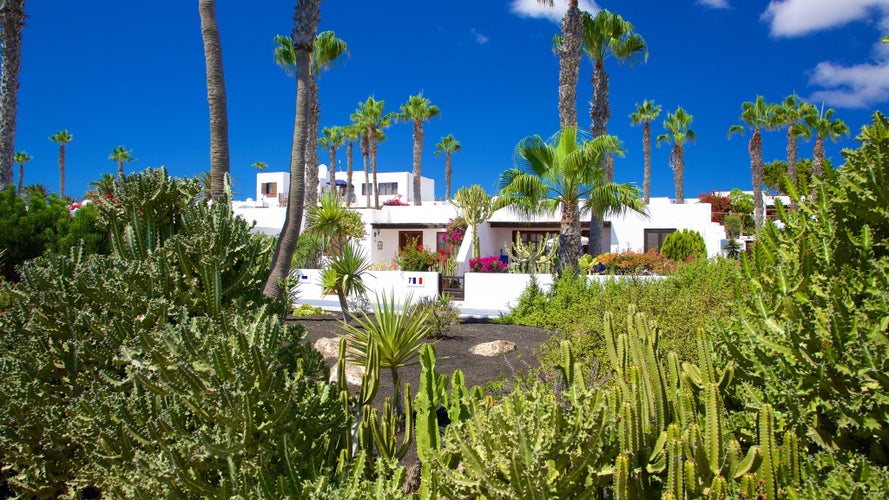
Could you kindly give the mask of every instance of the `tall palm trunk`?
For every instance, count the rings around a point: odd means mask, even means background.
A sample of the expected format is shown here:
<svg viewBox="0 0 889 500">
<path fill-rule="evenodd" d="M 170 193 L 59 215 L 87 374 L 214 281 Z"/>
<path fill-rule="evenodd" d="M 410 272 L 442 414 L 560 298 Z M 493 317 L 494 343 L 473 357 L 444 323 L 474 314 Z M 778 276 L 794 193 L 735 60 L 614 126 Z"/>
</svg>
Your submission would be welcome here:
<svg viewBox="0 0 889 500">
<path fill-rule="evenodd" d="M 320 107 L 318 104 L 318 86 L 317 81 L 313 75 L 310 75 L 308 84 L 310 94 L 307 136 L 307 140 L 305 162 L 306 163 L 305 170 L 306 181 L 305 207 L 312 207 L 317 205 L 319 180 L 318 177 L 318 127 L 320 119 Z"/>
<path fill-rule="evenodd" d="M 199 7 L 206 68 L 207 94 L 210 119 L 210 187 L 211 197 L 215 198 L 223 195 L 225 190 L 225 175 L 230 172 L 230 162 L 228 138 L 227 104 L 224 77 L 220 36 L 216 19 L 214 0 L 199 0 Z M 122 162 L 118 175 L 123 176 Z"/>
<path fill-rule="evenodd" d="M 21 56 L 22 34 L 25 23 L 24 0 L 4 0 L 0 6 L 0 61 L 0 119 L 0 189 L 4 189 L 13 182 L 14 151 L 15 143 L 17 106 L 17 94 L 19 87 L 19 77 L 21 66 Z"/>
<path fill-rule="evenodd" d="M 124 162 L 123 160 L 119 160 L 119 162 L 117 174 L 119 178 L 123 178 L 125 172 L 124 171 Z M 213 181 L 212 178 L 212 166 L 211 168 L 211 185 Z M 211 188 L 211 196 L 213 196 L 212 193 L 212 185 Z"/>
<path fill-rule="evenodd" d="M 592 79 L 593 97 L 590 103 L 591 133 L 594 138 L 607 134 L 607 123 L 610 118 L 610 106 L 608 100 L 608 76 L 604 68 L 604 60 L 600 58 L 596 60 Z M 589 231 L 589 239 L 587 253 L 593 256 L 599 255 L 602 251 L 602 233 L 603 215 L 591 209 Z M 606 174 L 606 182 L 613 182 L 613 157 L 608 153 L 602 159 L 602 166 Z"/>
<path fill-rule="evenodd" d="M 350 140 L 347 147 L 347 171 L 346 200 L 347 207 L 350 207 L 352 202 L 351 197 L 352 182 L 353 172 L 353 149 L 354 141 Z"/>
<path fill-rule="evenodd" d="M 762 195 L 762 188 L 764 173 L 764 168 L 762 156 L 762 137 L 759 129 L 756 128 L 749 144 L 749 153 L 751 157 L 751 166 L 753 187 L 754 207 L 754 220 L 756 229 L 762 227 L 764 220 L 764 211 Z"/>
<path fill-rule="evenodd" d="M 643 143 L 644 165 L 643 196 L 643 200 L 646 205 L 649 203 L 650 199 L 651 169 L 651 141 L 650 137 L 651 131 L 650 122 L 646 120 L 643 125 Z"/>
<path fill-rule="evenodd" d="M 19 164 L 19 176 L 17 190 L 17 195 L 21 195 L 23 189 L 24 167 L 24 162 L 23 162 Z"/>
<path fill-rule="evenodd" d="M 565 270 L 577 271 L 577 263 L 580 256 L 580 227 L 579 208 L 576 201 L 564 201 L 562 208 L 562 215 L 560 224 L 558 273 L 561 275 Z"/>
<path fill-rule="evenodd" d="M 336 194 L 336 181 L 335 177 L 336 171 L 336 146 L 331 146 L 329 149 L 329 154 L 330 164 L 328 170 L 328 174 L 331 194 L 332 193 Z"/>
<path fill-rule="evenodd" d="M 577 126 L 577 115 L 576 111 L 577 87 L 580 62 L 582 57 L 582 42 L 583 22 L 581 12 L 578 5 L 578 0 L 569 0 L 569 6 L 562 21 L 562 41 L 559 51 L 560 63 L 559 86 L 559 105 L 560 127 L 563 130 L 567 128 Z"/>
<path fill-rule="evenodd" d="M 684 204 L 684 146 L 677 144 L 673 148 L 671 154 L 671 162 L 674 173 L 674 183 L 676 200 L 675 204 Z"/>
<path fill-rule="evenodd" d="M 788 165 L 788 176 L 795 187 L 797 184 L 798 178 L 797 165 L 798 147 L 796 134 L 792 133 L 792 125 L 788 128 L 787 137 L 788 141 L 787 145 Z"/>
<path fill-rule="evenodd" d="M 593 213 L 591 217 L 589 230 L 588 245 L 587 253 L 592 256 L 597 256 L 603 253 L 603 226 L 602 219 L 599 214 Z"/>
<path fill-rule="evenodd" d="M 413 197 L 414 205 L 418 206 L 422 204 L 421 196 L 422 152 L 424 136 L 423 126 L 421 120 L 414 120 L 413 127 L 413 135 L 414 139 L 413 148 Z"/>
<path fill-rule="evenodd" d="M 368 163 L 369 153 L 369 140 L 367 135 L 363 135 L 360 144 L 362 153 L 365 184 L 364 189 L 366 196 L 366 207 L 371 208 L 371 190 L 373 186 L 371 185 L 370 180 Z"/>
<path fill-rule="evenodd" d="M 810 189 L 810 196 L 813 200 L 817 200 L 817 191 L 814 184 L 814 180 L 822 178 L 823 172 L 823 165 L 825 158 L 824 142 L 822 137 L 816 137 L 813 149 L 813 160 L 812 177 Z"/>
<path fill-rule="evenodd" d="M 60 198 L 64 198 L 65 194 L 65 146 L 60 144 L 59 151 L 59 156 L 58 160 L 59 164 L 60 190 L 59 194 Z"/>
<path fill-rule="evenodd" d="M 377 152 L 377 133 L 376 128 L 372 126 L 370 132 L 369 142 L 370 158 L 373 182 L 374 208 L 380 208 L 378 183 L 377 174 L 377 164 L 376 160 Z"/>
<path fill-rule="evenodd" d="M 446 162 L 445 169 L 446 195 L 445 199 L 450 201 L 451 197 L 451 188 L 452 172 L 451 153 L 446 151 L 445 162 Z"/>
<path fill-rule="evenodd" d="M 297 0 L 294 17 L 295 25 L 293 35 L 295 51 L 296 80 L 297 84 L 296 99 L 296 112 L 290 164 L 291 172 L 289 198 L 284 224 L 275 252 L 269 276 L 263 287 L 263 296 L 283 299 L 285 291 L 278 282 L 289 275 L 291 259 L 297 244 L 302 222 L 305 193 L 305 163 L 309 114 L 311 110 L 309 89 L 310 69 L 310 56 L 315 35 L 320 18 L 320 0 Z"/>
</svg>

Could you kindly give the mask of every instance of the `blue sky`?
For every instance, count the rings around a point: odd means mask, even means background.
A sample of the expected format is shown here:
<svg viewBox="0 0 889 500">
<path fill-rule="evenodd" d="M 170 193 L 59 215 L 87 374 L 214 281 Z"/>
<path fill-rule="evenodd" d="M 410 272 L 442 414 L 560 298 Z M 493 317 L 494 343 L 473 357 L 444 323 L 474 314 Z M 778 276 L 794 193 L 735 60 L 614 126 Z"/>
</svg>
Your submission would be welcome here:
<svg viewBox="0 0 889 500">
<path fill-rule="evenodd" d="M 680 105 L 693 115 L 697 141 L 686 148 L 686 197 L 715 189 L 752 189 L 746 136 L 726 139 L 727 128 L 737 123 L 742 103 L 762 95 L 773 103 L 794 92 L 820 106 L 833 107 L 852 130 L 852 137 L 827 146 L 827 155 L 839 164 L 841 147 L 854 147 L 858 129 L 889 101 L 889 47 L 878 42 L 889 30 L 889 0 L 641 0 L 580 2 L 587 10 L 610 9 L 623 15 L 648 42 L 649 61 L 629 66 L 607 59 L 612 115 L 608 131 L 623 140 L 626 156 L 616 159 L 616 181 L 642 183 L 641 127 L 630 127 L 628 114 L 646 98 L 663 105 L 662 117 Z M 360 101 L 372 95 L 393 111 L 419 90 L 441 109 L 441 116 L 427 123 L 422 173 L 436 180 L 436 197 L 444 197 L 444 159 L 433 155 L 435 143 L 451 132 L 464 146 L 454 157 L 454 188 L 477 183 L 494 193 L 499 173 L 512 165 L 515 145 L 527 135 L 549 136 L 557 130 L 558 59 L 550 51 L 563 10 L 541 7 L 536 0 L 406 2 L 385 0 L 369 2 L 324 0 L 320 30 L 331 30 L 348 43 L 350 54 L 320 77 L 321 126 L 345 125 Z M 25 184 L 40 183 L 58 191 L 57 146 L 47 138 L 61 128 L 75 136 L 67 152 L 66 192 L 79 197 L 102 172 L 114 172 L 117 166 L 107 158 L 113 148 L 123 144 L 138 159 L 127 170 L 165 165 L 173 175 L 193 175 L 209 168 L 209 139 L 204 62 L 197 2 L 177 0 L 152 1 L 87 0 L 76 2 L 27 2 L 29 18 L 24 34 L 16 151 L 25 150 L 35 158 L 26 167 Z M 217 4 L 229 108 L 231 167 L 240 198 L 255 195 L 253 162 L 264 161 L 274 170 L 288 169 L 294 114 L 295 81 L 273 63 L 274 36 L 291 32 L 294 0 L 219 0 Z M 412 136 L 409 124 L 395 124 L 379 150 L 379 171 L 410 170 Z M 674 190 L 667 146 L 652 149 L 652 196 L 673 196 Z M 579 126 L 589 128 L 591 64 L 584 60 L 578 90 Z M 773 131 L 764 136 L 765 161 L 785 158 L 785 135 Z M 801 156 L 811 156 L 812 143 L 801 144 Z M 339 150 L 340 170 L 346 170 L 345 150 Z M 663 131 L 660 118 L 652 127 L 654 135 Z"/>
</svg>

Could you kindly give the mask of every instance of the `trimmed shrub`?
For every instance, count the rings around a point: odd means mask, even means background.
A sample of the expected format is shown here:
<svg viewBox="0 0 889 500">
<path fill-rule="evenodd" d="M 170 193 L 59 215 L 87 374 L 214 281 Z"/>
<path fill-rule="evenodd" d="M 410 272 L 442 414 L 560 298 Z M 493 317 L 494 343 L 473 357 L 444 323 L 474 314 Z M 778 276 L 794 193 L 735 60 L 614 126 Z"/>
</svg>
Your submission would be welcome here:
<svg viewBox="0 0 889 500">
<path fill-rule="evenodd" d="M 440 259 L 439 254 L 430 251 L 418 243 L 416 237 L 404 248 L 399 253 L 396 261 L 400 269 L 404 271 L 409 271 L 428 272 Z"/>
<path fill-rule="evenodd" d="M 674 268 L 674 264 L 663 255 L 654 250 L 643 253 L 636 252 L 629 249 L 619 253 L 608 253 L 600 254 L 596 259 L 598 262 L 606 267 L 606 272 L 610 274 L 630 275 L 647 274 L 662 274 Z"/>
<path fill-rule="evenodd" d="M 0 191 L 0 248 L 6 248 L 4 258 L 0 262 L 3 277 L 8 280 L 18 280 L 18 274 L 15 268 L 24 262 L 39 256 L 54 246 L 60 237 L 67 233 L 70 216 L 67 202 L 54 195 L 46 197 L 36 194 L 26 199 L 16 195 L 15 186 L 9 185 L 6 190 Z"/>
<path fill-rule="evenodd" d="M 703 238 L 699 232 L 687 229 L 683 229 L 669 234 L 664 240 L 661 250 L 663 256 L 675 262 L 682 262 L 694 259 L 706 257 L 706 245 Z"/>
</svg>

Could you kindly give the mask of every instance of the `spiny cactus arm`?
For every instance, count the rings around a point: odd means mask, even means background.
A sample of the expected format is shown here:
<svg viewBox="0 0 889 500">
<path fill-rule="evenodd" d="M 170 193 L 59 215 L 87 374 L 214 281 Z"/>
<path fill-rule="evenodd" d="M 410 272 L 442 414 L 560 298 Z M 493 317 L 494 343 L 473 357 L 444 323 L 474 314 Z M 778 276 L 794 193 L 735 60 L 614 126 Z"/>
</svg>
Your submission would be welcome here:
<svg viewBox="0 0 889 500">
<path fill-rule="evenodd" d="M 762 462 L 759 468 L 760 479 L 764 484 L 766 499 L 771 500 L 777 498 L 777 467 L 776 463 L 779 456 L 777 446 L 774 425 L 774 411 L 771 405 L 767 404 L 762 406 L 759 413 L 759 444 L 761 451 Z"/>
<path fill-rule="evenodd" d="M 726 434 L 724 426 L 723 406 L 718 384 L 711 382 L 706 385 L 704 391 L 705 419 L 704 437 L 710 472 L 715 476 L 721 469 L 721 462 L 724 455 L 724 448 L 723 438 Z"/>
<path fill-rule="evenodd" d="M 423 463 L 431 462 L 441 447 L 441 442 L 436 411 L 438 406 L 438 398 L 437 389 L 438 385 L 434 371 L 435 361 L 435 352 L 433 347 L 428 344 L 421 347 L 420 358 L 421 367 L 420 385 L 414 403 L 414 407 L 416 411 L 416 442 L 418 456 Z"/>
<path fill-rule="evenodd" d="M 743 460 L 740 461 L 734 469 L 730 471 L 733 479 L 737 480 L 749 474 L 756 460 L 759 450 L 759 446 L 754 445 L 749 448 L 747 453 Z"/>
<path fill-rule="evenodd" d="M 682 443 L 680 439 L 675 438 L 668 441 L 667 452 L 667 482 L 665 491 L 665 495 L 670 494 L 677 499 L 681 499 L 685 498 L 683 484 L 683 462 Z"/>
<path fill-rule="evenodd" d="M 799 484 L 801 479 L 800 474 L 800 458 L 798 438 L 796 434 L 792 431 L 786 431 L 783 443 L 781 447 L 782 465 L 785 472 L 786 482 L 794 485 Z"/>
<path fill-rule="evenodd" d="M 628 500 L 630 497 L 629 485 L 630 465 L 630 461 L 628 455 L 624 454 L 619 454 L 615 461 L 613 480 L 613 498 L 616 500 Z"/>
</svg>

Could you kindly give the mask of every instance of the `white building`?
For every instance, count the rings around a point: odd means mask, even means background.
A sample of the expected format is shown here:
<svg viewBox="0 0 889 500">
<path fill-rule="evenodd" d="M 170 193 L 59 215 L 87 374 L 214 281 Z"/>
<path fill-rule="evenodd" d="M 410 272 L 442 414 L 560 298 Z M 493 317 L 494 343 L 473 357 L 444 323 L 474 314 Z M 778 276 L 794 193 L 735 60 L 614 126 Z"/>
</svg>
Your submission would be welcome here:
<svg viewBox="0 0 889 500">
<path fill-rule="evenodd" d="M 367 193 L 373 187 L 366 182 L 363 172 L 353 172 L 353 208 L 362 215 L 367 235 L 361 245 L 373 264 L 384 264 L 395 260 L 401 248 L 414 242 L 432 251 L 448 251 L 443 237 L 449 221 L 459 215 L 459 210 L 448 202 L 433 202 L 434 183 L 432 179 L 422 178 L 422 206 L 412 205 L 412 174 L 408 172 L 378 172 L 381 204 L 398 197 L 410 206 L 383 206 L 379 209 L 367 209 Z M 681 229 L 695 230 L 703 236 L 710 257 L 720 254 L 726 237 L 723 225 L 711 222 L 711 205 L 691 200 L 685 204 L 674 204 L 667 198 L 651 198 L 647 217 L 633 212 L 604 218 L 602 232 L 602 251 L 618 252 L 628 249 L 641 252 L 660 248 L 666 235 Z M 558 211 L 550 215 L 527 218 L 508 207 L 495 212 L 491 218 L 479 227 L 481 256 L 505 254 L 519 232 L 525 241 L 536 241 L 558 235 L 561 215 Z M 256 230 L 269 234 L 278 234 L 283 226 L 290 175 L 281 171 L 257 174 L 257 201 L 234 202 L 235 212 L 256 223 Z M 471 229 L 456 257 L 461 274 L 469 268 Z M 319 166 L 319 190 L 328 190 L 330 185 L 325 166 Z M 335 180 L 340 193 L 345 193 L 345 173 L 337 171 Z M 588 236 L 588 217 L 581 225 L 583 238 Z"/>
</svg>

